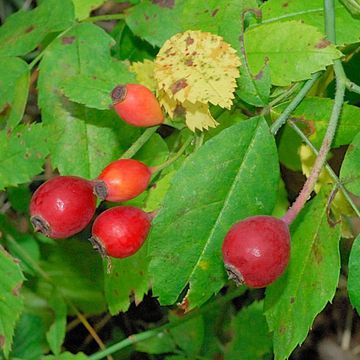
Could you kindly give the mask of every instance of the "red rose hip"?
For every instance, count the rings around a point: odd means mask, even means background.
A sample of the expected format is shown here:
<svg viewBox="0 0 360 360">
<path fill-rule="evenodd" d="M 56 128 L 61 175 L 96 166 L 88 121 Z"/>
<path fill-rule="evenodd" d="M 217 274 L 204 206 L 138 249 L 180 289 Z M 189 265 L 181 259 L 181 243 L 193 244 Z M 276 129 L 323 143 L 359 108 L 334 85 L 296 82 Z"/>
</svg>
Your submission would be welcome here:
<svg viewBox="0 0 360 360">
<path fill-rule="evenodd" d="M 36 230 L 51 238 L 67 238 L 81 231 L 87 226 L 94 214 L 96 207 L 96 198 L 93 192 L 93 186 L 91 182 L 76 176 L 57 176 L 47 181 L 36 190 L 33 195 L 30 204 L 30 208 L 31 222 Z"/>
<path fill-rule="evenodd" d="M 139 161 L 131 159 L 121 159 L 113 162 L 104 168 L 95 183 L 94 192 L 100 199 L 115 202 L 126 201 L 136 197 L 144 191 L 145 191 L 149 183 L 151 176 L 151 171 L 146 165 Z"/>
<path fill-rule="evenodd" d="M 138 208 L 130 206 L 117 206 L 109 209 L 100 214 L 94 221 L 92 229 L 92 236 L 90 240 L 95 248 L 104 256 L 108 256 L 118 258 L 124 258 L 132 255 L 140 249 L 146 238 L 150 229 L 151 223 L 151 216 L 145 212 Z"/>
<path fill-rule="evenodd" d="M 266 287 L 277 279 L 284 271 L 288 263 L 290 255 L 290 235 L 288 227 L 282 220 L 269 216 L 254 216 L 245 219 L 233 225 L 225 237 L 222 248 L 223 255 L 225 266 L 230 278 L 234 279 L 239 284 L 243 283 L 249 287 L 256 288 Z"/>
<path fill-rule="evenodd" d="M 115 87 L 111 94 L 113 105 L 115 110 L 122 119 L 129 124 L 140 127 L 148 127 L 161 124 L 165 119 L 158 101 L 152 92 L 145 86 L 138 84 L 127 84 L 125 85 L 120 85 Z"/>
</svg>

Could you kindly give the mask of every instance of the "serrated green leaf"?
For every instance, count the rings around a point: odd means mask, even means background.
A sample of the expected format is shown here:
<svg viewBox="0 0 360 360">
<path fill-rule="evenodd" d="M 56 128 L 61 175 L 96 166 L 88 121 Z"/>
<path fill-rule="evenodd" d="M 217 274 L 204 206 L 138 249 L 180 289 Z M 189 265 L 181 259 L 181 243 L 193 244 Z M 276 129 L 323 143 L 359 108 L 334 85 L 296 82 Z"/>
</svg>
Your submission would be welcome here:
<svg viewBox="0 0 360 360">
<path fill-rule="evenodd" d="M 274 141 L 263 118 L 253 118 L 230 127 L 208 141 L 195 153 L 187 159 L 174 177 L 170 188 L 164 200 L 162 208 L 154 220 L 150 237 L 151 271 L 154 292 L 162 304 L 173 304 L 187 284 L 191 284 L 184 303 L 185 309 L 191 309 L 202 304 L 221 288 L 225 282 L 225 274 L 221 256 L 221 244 L 227 231 L 234 222 L 247 216 L 271 212 L 275 203 L 279 176 L 278 162 Z M 258 178 L 264 179 L 259 183 Z"/>
<path fill-rule="evenodd" d="M 24 279 L 24 277 L 17 262 L 6 252 L 2 246 L 0 246 L 0 273 L 2 274 L 0 282 L 0 299 L 1 297 L 0 306 L 0 348 L 3 352 L 7 359 L 12 347 L 12 341 L 16 323 L 23 309 L 23 300 L 20 292 Z"/>
<path fill-rule="evenodd" d="M 359 314 L 360 312 L 360 285 L 359 281 L 360 271 L 360 236 L 359 234 L 353 243 L 350 254 L 348 268 L 349 266 L 347 287 L 349 296 L 352 306 L 356 309 Z"/>
<path fill-rule="evenodd" d="M 324 7 L 322 0 L 303 1 L 295 0 L 270 0 L 265 2 L 261 8 L 262 14 L 262 23 L 272 23 L 281 21 L 296 20 L 304 21 L 307 24 L 317 27 L 318 31 L 324 32 Z M 350 14 L 340 1 L 335 0 L 336 26 L 336 36 L 337 44 L 348 44 L 358 42 L 360 38 L 360 22 Z"/>
<path fill-rule="evenodd" d="M 224 360 L 238 360 L 241 353 L 241 358 L 253 360 L 263 359 L 266 354 L 270 354 L 272 351 L 272 340 L 268 328 L 265 317 L 263 314 L 263 302 L 255 302 L 238 312 L 236 316 L 232 319 L 231 328 L 233 337 L 229 345 L 225 352 Z"/>
<path fill-rule="evenodd" d="M 327 198 L 325 192 L 321 192 L 299 215 L 291 227 L 292 242 L 291 256 L 287 271 L 279 280 L 267 288 L 265 302 L 265 314 L 270 329 L 273 333 L 273 340 L 275 359 L 287 359 L 295 347 L 304 341 L 316 316 L 334 296 L 338 282 L 340 266 L 339 244 L 340 236 L 340 227 L 330 228 L 327 219 Z"/>
<path fill-rule="evenodd" d="M 43 357 L 41 360 L 87 360 L 88 358 L 85 354 L 81 353 L 73 354 L 69 352 L 64 352 L 58 356 L 54 356 L 52 355 Z"/>
<path fill-rule="evenodd" d="M 67 307 L 63 299 L 59 293 L 55 290 L 49 300 L 49 305 L 51 306 L 54 316 L 53 321 L 49 329 L 46 334 L 47 340 L 50 346 L 51 351 L 57 356 L 60 354 L 63 341 L 64 341 L 66 331 L 67 313 Z"/>
<path fill-rule="evenodd" d="M 341 168 L 340 173 L 340 177 L 343 182 L 348 190 L 359 196 L 360 194 L 360 161 L 359 163 L 360 155 L 360 131 L 355 137 L 351 144 L 349 146 L 345 155 Z"/>
<path fill-rule="evenodd" d="M 1 88 L 0 97 L 0 129 L 5 127 L 11 130 L 21 121 L 27 100 L 29 86 L 30 74 L 28 65 L 22 60 L 18 58 L 8 57 L 0 57 L 0 90 Z"/>
<path fill-rule="evenodd" d="M 88 17 L 92 11 L 96 9 L 106 2 L 106 0 L 72 0 L 74 4 L 75 11 L 75 15 L 76 19 L 81 20 L 82 20 Z"/>
<path fill-rule="evenodd" d="M 85 105 L 90 108 L 94 108 L 102 110 L 106 110 L 112 108 L 111 92 L 117 85 L 134 82 L 135 80 L 134 76 L 129 72 L 124 64 L 114 60 L 109 62 L 105 72 L 99 72 L 95 75 L 79 74 L 69 78 L 62 83 L 62 88 L 64 91 L 66 97 L 75 102 Z"/>
<path fill-rule="evenodd" d="M 11 203 L 11 207 L 20 213 L 28 213 L 31 196 L 30 190 L 28 184 L 24 185 L 20 185 L 16 187 L 11 187 L 7 188 L 7 193 L 8 199 Z"/>
<path fill-rule="evenodd" d="M 297 126 L 299 126 L 316 147 L 320 147 L 321 143 L 326 131 L 331 113 L 334 103 L 332 99 L 321 98 L 317 97 L 308 97 L 302 101 L 292 114 L 291 118 Z M 344 103 L 332 147 L 337 147 L 351 143 L 354 137 L 360 130 L 360 108 L 345 104 Z M 273 109 L 272 117 L 277 118 L 282 112 L 288 103 L 285 103 Z M 295 131 L 291 130 L 287 134 L 283 133 L 281 141 L 286 141 L 286 137 L 291 135 Z M 287 143 L 291 144 L 290 138 Z"/>
<path fill-rule="evenodd" d="M 286 86 L 294 82 L 309 79 L 312 73 L 325 69 L 327 65 L 332 64 L 334 59 L 341 57 L 341 52 L 337 50 L 335 46 L 325 39 L 323 34 L 314 27 L 297 21 L 289 21 L 285 22 L 278 22 L 261 25 L 249 29 L 244 35 L 245 48 L 250 69 L 253 74 L 257 74 L 263 66 L 265 60 L 269 61 L 271 80 L 273 85 Z"/>
<path fill-rule="evenodd" d="M 45 123 L 53 124 L 57 129 L 61 129 L 61 134 L 53 144 L 51 154 L 53 163 L 63 175 L 68 174 L 82 176 L 88 178 L 96 177 L 104 166 L 112 160 L 120 156 L 141 132 L 138 128 L 132 127 L 122 122 L 113 110 L 102 111 L 91 109 L 69 102 L 61 94 L 59 90 L 63 81 L 79 74 L 95 76 L 101 72 L 103 77 L 107 77 L 107 69 L 112 66 L 113 61 L 110 55 L 110 47 L 113 43 L 111 37 L 98 27 L 91 24 L 80 24 L 55 41 L 46 51 L 40 66 L 39 87 L 39 103 L 42 110 L 42 118 Z"/>
<path fill-rule="evenodd" d="M 131 303 L 131 297 L 134 296 L 135 304 L 139 304 L 142 300 L 144 295 L 148 292 L 150 281 L 148 273 L 148 266 L 149 260 L 146 255 L 147 251 L 147 243 L 145 243 L 143 247 L 137 253 L 130 257 L 123 259 L 111 259 L 112 268 L 111 272 L 107 274 L 106 268 L 104 272 L 105 290 L 105 294 L 110 313 L 114 315 L 118 313 L 127 311 Z"/>
<path fill-rule="evenodd" d="M 40 316 L 28 313 L 23 313 L 18 322 L 15 331 L 13 347 L 13 351 L 11 353 L 11 359 L 39 360 L 46 348 L 45 343 L 45 325 L 43 320 Z"/>
<path fill-rule="evenodd" d="M 30 11 L 19 11 L 7 18 L 4 24 L 0 29 L 0 56 L 19 56 L 24 55 L 31 51 L 50 33 L 64 30 L 72 25 L 74 21 L 74 12 L 72 0 L 63 0 L 60 2 L 57 0 L 45 0 L 38 7 Z"/>
<path fill-rule="evenodd" d="M 44 161 L 49 152 L 49 142 L 51 142 L 50 127 L 45 127 L 39 124 L 25 126 L 26 125 L 18 125 L 14 130 L 9 133 L 4 130 L 0 132 L 0 190 L 9 186 L 13 186 L 30 181 L 31 178 L 41 172 Z"/>
<path fill-rule="evenodd" d="M 98 254 L 94 252 L 89 242 L 73 238 L 51 245 L 46 245 L 43 250 L 46 256 L 41 265 L 42 268 L 48 275 L 56 285 L 58 290 L 65 298 L 69 300 L 81 311 L 91 314 L 97 314 L 105 310 L 106 306 L 103 291 L 103 275 L 101 258 Z M 50 298 L 53 291 L 53 286 L 40 278 L 38 288 L 38 293 L 46 298 Z"/>
</svg>

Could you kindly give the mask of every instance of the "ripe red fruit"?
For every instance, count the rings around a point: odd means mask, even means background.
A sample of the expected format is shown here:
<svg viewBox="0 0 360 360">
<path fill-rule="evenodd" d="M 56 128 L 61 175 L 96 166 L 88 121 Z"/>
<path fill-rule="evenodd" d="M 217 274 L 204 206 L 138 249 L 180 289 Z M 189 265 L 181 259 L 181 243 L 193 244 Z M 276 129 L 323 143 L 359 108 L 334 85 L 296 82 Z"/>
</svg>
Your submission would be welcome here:
<svg viewBox="0 0 360 360">
<path fill-rule="evenodd" d="M 95 248 L 104 256 L 109 256 L 117 258 L 124 258 L 132 255 L 140 249 L 146 238 L 150 229 L 151 223 L 151 216 L 145 212 L 138 208 L 130 206 L 117 206 L 109 209 L 100 214 L 94 221 L 92 229 L 92 236 L 90 240 Z"/>
<path fill-rule="evenodd" d="M 288 227 L 282 220 L 269 216 L 254 216 L 245 219 L 233 225 L 225 237 L 222 248 L 225 267 L 230 277 L 240 284 L 245 283 L 248 287 L 259 288 L 267 286 L 278 278 L 284 271 L 288 263 L 290 255 L 290 235 Z"/>
<path fill-rule="evenodd" d="M 90 221 L 94 214 L 96 207 L 96 198 L 93 192 L 93 186 L 91 182 L 76 176 L 59 176 L 49 180 L 40 186 L 33 194 L 30 204 L 30 208 L 31 222 L 36 230 L 51 238 L 64 238 L 69 237 L 83 230 Z"/>
<path fill-rule="evenodd" d="M 121 118 L 126 122 L 132 125 L 140 127 L 148 127 L 161 124 L 165 120 L 159 103 L 153 93 L 145 86 L 138 84 L 127 84 L 125 85 L 120 85 L 115 87 L 111 94 L 114 108 Z"/>
<path fill-rule="evenodd" d="M 101 199 L 115 202 L 120 201 L 126 201 L 136 197 L 144 191 L 145 191 L 149 183 L 151 175 L 151 171 L 146 165 L 139 161 L 131 159 L 121 159 L 113 162 L 104 168 L 95 183 L 94 191 L 97 196 Z"/>
</svg>

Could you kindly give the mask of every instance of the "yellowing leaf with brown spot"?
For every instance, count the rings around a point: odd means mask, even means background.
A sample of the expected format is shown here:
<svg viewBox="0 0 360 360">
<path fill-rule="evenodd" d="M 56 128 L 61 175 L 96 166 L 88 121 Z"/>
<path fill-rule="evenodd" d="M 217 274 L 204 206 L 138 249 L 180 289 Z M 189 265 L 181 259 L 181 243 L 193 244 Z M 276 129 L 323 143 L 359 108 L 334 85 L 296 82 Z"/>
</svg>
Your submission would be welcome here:
<svg viewBox="0 0 360 360">
<path fill-rule="evenodd" d="M 185 110 L 185 114 L 186 124 L 190 130 L 195 131 L 196 129 L 201 130 L 206 129 L 207 131 L 209 127 L 215 127 L 219 124 L 212 116 L 209 110 L 209 105 L 198 102 L 193 104 L 187 101 L 182 104 L 182 105 Z"/>
<path fill-rule="evenodd" d="M 165 42 L 163 46 L 160 50 L 155 60 L 154 76 L 157 81 L 159 89 L 164 90 L 168 95 L 181 103 L 188 101 L 194 104 L 198 102 L 203 103 L 211 103 L 226 108 L 230 108 L 234 94 L 233 95 L 236 85 L 236 78 L 239 77 L 239 70 L 240 60 L 234 49 L 219 36 L 207 32 L 195 31 L 187 31 L 175 35 Z"/>
<path fill-rule="evenodd" d="M 158 93 L 158 100 L 160 104 L 165 110 L 171 119 L 173 119 L 175 110 L 178 105 L 178 102 L 172 98 L 167 95 L 163 90 L 160 90 Z"/>
<path fill-rule="evenodd" d="M 155 91 L 157 87 L 156 81 L 154 77 L 154 62 L 146 59 L 145 58 L 144 62 L 134 62 L 130 65 L 129 70 L 132 72 L 136 74 L 136 78 L 139 83 L 147 87 L 152 91 Z"/>
</svg>

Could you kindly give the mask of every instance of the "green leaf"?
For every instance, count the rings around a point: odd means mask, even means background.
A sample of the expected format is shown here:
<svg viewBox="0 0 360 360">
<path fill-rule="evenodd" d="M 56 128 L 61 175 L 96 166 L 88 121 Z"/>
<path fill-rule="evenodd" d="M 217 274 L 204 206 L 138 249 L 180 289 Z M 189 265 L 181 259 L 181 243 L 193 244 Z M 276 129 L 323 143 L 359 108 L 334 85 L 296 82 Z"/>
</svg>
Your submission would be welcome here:
<svg viewBox="0 0 360 360">
<path fill-rule="evenodd" d="M 125 60 L 133 62 L 136 61 L 143 61 L 144 59 L 148 59 L 152 60 L 156 55 L 158 49 L 153 47 L 147 42 L 134 35 L 127 25 L 123 22 L 118 22 L 113 29 L 110 34 L 114 39 L 116 43 L 112 49 L 112 55 L 116 58 L 121 60 Z"/>
<path fill-rule="evenodd" d="M 131 298 L 133 295 L 136 306 L 143 300 L 144 295 L 148 292 L 150 281 L 148 273 L 148 266 L 149 260 L 146 255 L 147 251 L 147 243 L 145 243 L 143 247 L 137 253 L 130 257 L 122 259 L 111 259 L 112 269 L 109 274 L 104 270 L 105 284 L 105 294 L 110 313 L 114 315 L 122 311 L 127 311 L 131 303 Z"/>
<path fill-rule="evenodd" d="M 0 214 L 0 233 L 2 233 L 2 236 L 5 241 L 5 245 L 11 254 L 20 261 L 20 265 L 23 271 L 35 276 L 35 272 L 33 268 L 33 263 L 38 263 L 40 257 L 40 253 L 39 246 L 37 241 L 31 234 L 27 233 L 20 233 L 10 222 L 8 218 L 4 215 Z"/>
<path fill-rule="evenodd" d="M 87 360 L 88 358 L 85 354 L 81 353 L 73 354 L 69 352 L 64 352 L 58 356 L 54 356 L 52 355 L 43 357 L 42 360 Z"/>
<path fill-rule="evenodd" d="M 106 306 L 103 291 L 103 275 L 101 257 L 93 251 L 89 242 L 72 238 L 62 242 L 58 242 L 54 245 L 46 245 L 43 250 L 46 257 L 41 265 L 42 268 L 48 275 L 56 285 L 58 290 L 65 298 L 69 300 L 81 311 L 91 314 L 97 314 L 105 310 Z M 39 283 L 38 293 L 46 298 L 50 298 L 53 293 L 53 286 L 40 278 Z"/>
<path fill-rule="evenodd" d="M 41 359 L 41 356 L 45 350 L 45 325 L 43 319 L 39 316 L 29 313 L 23 313 L 19 320 L 16 328 L 14 337 L 13 350 L 11 353 L 11 359 L 16 359 L 37 360 Z"/>
<path fill-rule="evenodd" d="M 360 313 L 360 286 L 359 282 L 360 270 L 360 236 L 359 234 L 353 243 L 350 254 L 348 268 L 349 266 L 348 276 L 348 280 L 347 284 L 348 292 L 351 303 L 358 313 Z"/>
<path fill-rule="evenodd" d="M 112 108 L 111 91 L 118 85 L 135 81 L 134 76 L 127 69 L 124 64 L 123 64 L 114 60 L 109 62 L 107 69 L 103 72 L 99 72 L 95 75 L 79 74 L 65 80 L 62 85 L 65 94 L 70 100 L 87 106 L 87 107 L 105 110 Z"/>
<path fill-rule="evenodd" d="M 271 86 L 270 67 L 266 62 L 263 67 L 256 75 L 252 75 L 249 70 L 245 63 L 240 68 L 240 76 L 237 81 L 238 87 L 236 93 L 241 99 L 251 105 L 258 106 L 264 106 L 268 104 Z M 244 62 L 245 57 L 242 57 L 242 62 Z"/>
<path fill-rule="evenodd" d="M 72 0 L 74 4 L 75 11 L 75 15 L 76 19 L 81 20 L 82 20 L 88 17 L 92 11 L 101 6 L 107 0 Z"/>
<path fill-rule="evenodd" d="M 60 2 L 57 0 L 45 0 L 38 7 L 30 11 L 19 11 L 7 18 L 4 25 L 0 29 L 0 56 L 19 56 L 27 54 L 35 48 L 49 33 L 61 31 L 71 26 L 74 20 L 74 12 L 73 5 L 71 0 L 64 0 Z"/>
<path fill-rule="evenodd" d="M 198 316 L 192 319 L 186 320 L 173 327 L 169 330 L 160 333 L 156 336 L 141 342 L 136 345 L 136 351 L 145 352 L 151 354 L 158 354 L 175 352 L 179 348 L 183 351 L 186 359 L 194 359 L 199 352 L 203 343 L 204 335 L 204 320 L 202 316 Z M 177 316 L 171 314 L 170 319 L 170 323 L 172 323 L 179 320 Z"/>
<path fill-rule="evenodd" d="M 9 255 L 1 245 L 0 248 L 0 274 L 1 272 L 0 289 L 1 298 L 0 305 L 0 349 L 2 349 L 5 356 L 7 358 L 10 352 L 12 345 L 12 339 L 14 334 L 15 326 L 23 309 L 23 300 L 20 292 L 24 279 L 24 277 L 16 260 Z"/>
<path fill-rule="evenodd" d="M 265 317 L 263 314 L 263 302 L 254 302 L 249 306 L 237 313 L 237 314 L 233 319 L 231 325 L 232 334 L 234 334 L 229 345 L 229 348 L 226 350 L 224 360 L 238 360 L 240 353 L 242 358 L 255 360 L 259 359 L 263 359 L 265 355 L 272 353 L 272 340 L 268 328 Z"/>
<path fill-rule="evenodd" d="M 10 202 L 13 209 L 20 213 L 28 213 L 31 196 L 31 193 L 28 184 L 24 185 L 20 185 L 16 187 L 11 187 L 7 188 L 7 191 L 8 199 Z"/>
<path fill-rule="evenodd" d="M 203 1 L 191 0 L 164 1 L 158 2 L 146 0 L 129 9 L 126 20 L 127 24 L 133 32 L 137 36 L 148 41 L 151 45 L 161 47 L 163 43 L 173 35 L 186 30 L 199 30 L 211 32 L 225 37 L 224 39 L 234 45 L 227 37 L 231 38 L 234 42 L 238 42 L 238 35 L 240 35 L 240 26 L 236 27 L 234 26 L 228 27 L 229 23 L 233 25 L 235 20 L 239 26 L 241 23 L 241 10 L 245 7 L 252 7 L 257 3 L 253 0 L 227 0 L 219 2 L 218 0 Z"/>
<path fill-rule="evenodd" d="M 299 215 L 291 227 L 292 242 L 291 257 L 287 271 L 277 282 L 267 288 L 265 302 L 265 314 L 270 329 L 273 333 L 273 340 L 275 359 L 286 359 L 297 345 L 304 341 L 316 316 L 326 305 L 334 297 L 339 278 L 340 262 L 339 249 L 340 227 L 330 228 L 327 219 L 327 198 L 324 192 L 320 192 L 305 208 Z"/>
<path fill-rule="evenodd" d="M 41 172 L 44 161 L 49 152 L 49 141 L 51 141 L 50 128 L 39 124 L 26 126 L 22 125 L 17 126 L 13 131 L 9 133 L 4 130 L 0 132 L 0 165 L 1 169 L 0 176 L 0 190 L 9 186 L 13 186 L 30 181 L 31 178 Z"/>
<path fill-rule="evenodd" d="M 184 301 L 184 308 L 190 309 L 202 304 L 221 288 L 225 282 L 225 273 L 221 256 L 221 246 L 224 236 L 231 225 L 240 219 L 250 215 L 271 213 L 275 203 L 279 176 L 278 162 L 274 141 L 263 118 L 254 118 L 229 127 L 208 141 L 195 153 L 186 160 L 175 176 L 163 202 L 163 206 L 154 220 L 150 237 L 151 271 L 154 292 L 162 304 L 173 304 L 189 282 L 190 286 Z"/>
<path fill-rule="evenodd" d="M 261 8 L 262 14 L 262 23 L 273 23 L 281 21 L 296 20 L 303 21 L 307 24 L 317 27 L 320 32 L 324 32 L 324 9 L 322 0 L 302 1 L 290 0 L 292 1 L 282 0 L 270 0 L 265 2 Z M 335 0 L 336 26 L 336 40 L 337 44 L 348 44 L 358 42 L 360 38 L 360 22 L 350 14 L 340 1 Z"/>
<path fill-rule="evenodd" d="M 0 128 L 6 127 L 9 129 L 13 129 L 21 120 L 23 116 L 28 95 L 30 75 L 28 65 L 22 60 L 18 58 L 6 57 L 0 57 L 0 87 L 1 91 L 0 96 Z"/>
<path fill-rule="evenodd" d="M 53 310 L 54 316 L 53 322 L 50 327 L 46 334 L 47 340 L 50 346 L 51 351 L 56 355 L 60 355 L 62 345 L 64 340 L 66 331 L 67 313 L 67 307 L 63 299 L 59 293 L 55 290 L 49 300 L 49 304 Z"/>
<path fill-rule="evenodd" d="M 360 165 L 359 161 L 360 157 L 360 131 L 355 137 L 353 141 L 349 146 L 342 164 L 340 172 L 340 177 L 343 182 L 348 190 L 359 196 L 360 194 Z"/>
<path fill-rule="evenodd" d="M 325 39 L 323 34 L 318 31 L 315 27 L 296 21 L 289 21 L 287 22 L 278 22 L 261 25 L 249 29 L 244 35 L 245 48 L 250 69 L 253 74 L 258 74 L 264 64 L 264 61 L 269 60 L 271 78 L 272 84 L 279 86 L 287 86 L 292 82 L 304 80 L 310 78 L 312 73 L 325 69 L 327 65 L 332 64 L 334 59 L 341 57 L 341 52 L 337 50 L 335 46 Z"/>
<path fill-rule="evenodd" d="M 67 101 L 61 94 L 59 90 L 65 80 L 81 74 L 97 77 L 100 72 L 105 79 L 107 75 L 107 69 L 112 67 L 113 62 L 109 52 L 113 41 L 110 36 L 98 27 L 92 24 L 80 24 L 63 36 L 53 42 L 46 51 L 40 66 L 39 87 L 39 103 L 42 110 L 42 118 L 45 124 L 53 124 L 55 128 L 61 130 L 61 134 L 53 144 L 51 155 L 54 166 L 58 168 L 61 174 L 79 175 L 88 178 L 96 177 L 104 166 L 110 161 L 120 156 L 140 133 L 142 130 L 128 125 L 121 121 L 116 113 L 112 110 L 101 111 L 87 108 Z"/>
<path fill-rule="evenodd" d="M 331 113 L 334 103 L 332 99 L 321 98 L 317 97 L 310 97 L 304 99 L 295 110 L 292 114 L 291 118 L 297 126 L 299 126 L 316 147 L 320 147 L 321 143 L 326 131 Z M 338 127 L 331 147 L 337 147 L 351 143 L 354 137 L 360 130 L 360 108 L 353 106 L 344 104 L 341 114 Z M 285 103 L 274 108 L 272 115 L 274 119 L 280 115 L 288 103 Z M 281 141 L 286 141 L 287 136 L 291 136 L 295 132 L 291 129 L 287 134 L 283 133 Z M 291 139 L 287 139 L 289 144 L 293 143 Z"/>
</svg>

